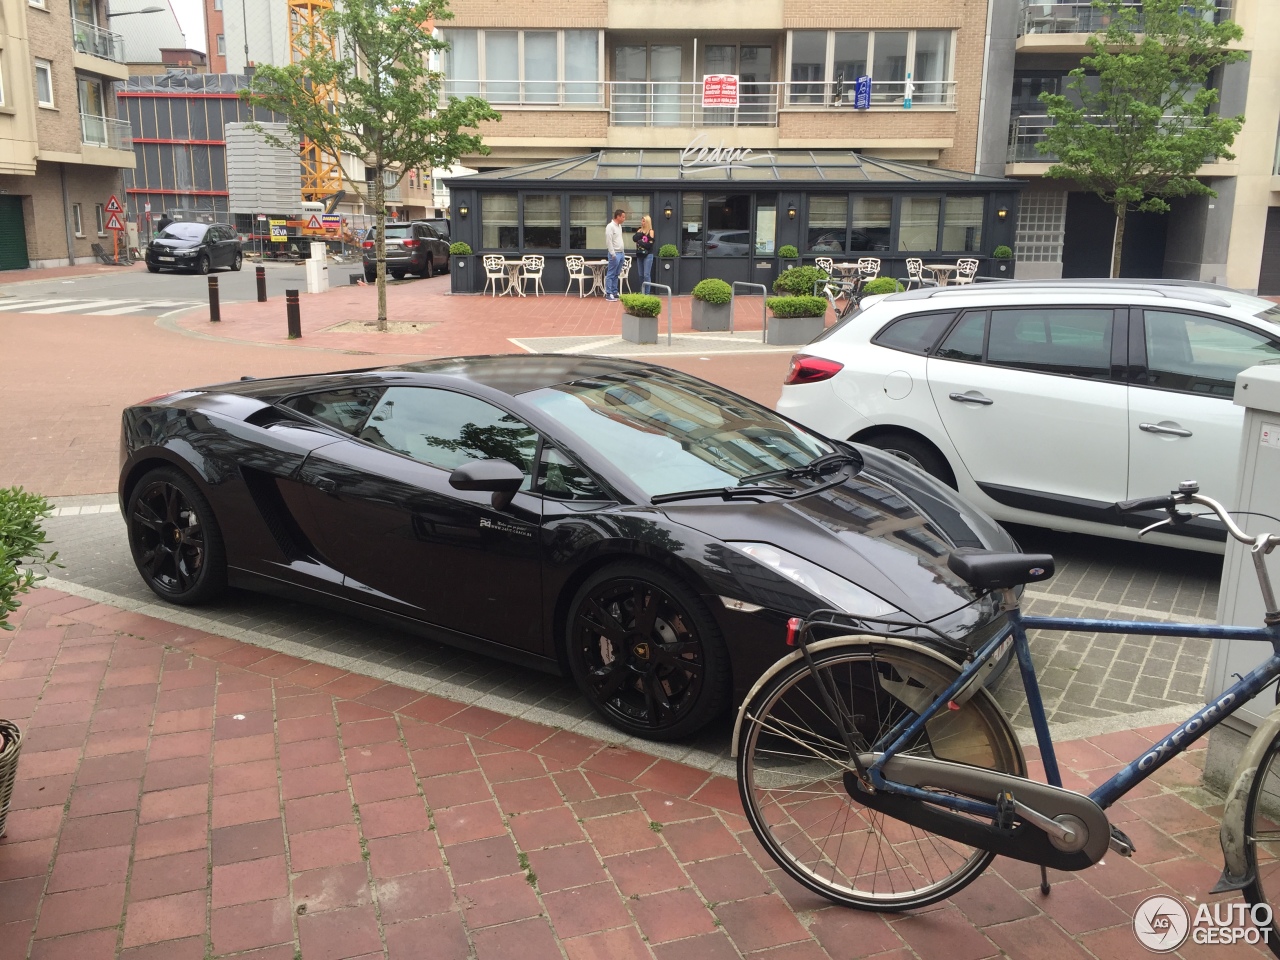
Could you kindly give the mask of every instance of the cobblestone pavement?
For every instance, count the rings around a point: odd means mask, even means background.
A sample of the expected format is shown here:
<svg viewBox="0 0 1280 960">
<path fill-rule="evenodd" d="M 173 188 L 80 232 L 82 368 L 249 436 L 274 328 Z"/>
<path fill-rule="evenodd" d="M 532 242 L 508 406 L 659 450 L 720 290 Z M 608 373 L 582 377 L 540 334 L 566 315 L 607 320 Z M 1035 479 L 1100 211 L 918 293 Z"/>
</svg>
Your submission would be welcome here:
<svg viewBox="0 0 1280 960">
<path fill-rule="evenodd" d="M 55 574 L 58 586 L 90 597 L 332 666 L 543 723 L 549 723 L 719 772 L 728 773 L 728 720 L 688 745 L 659 745 L 627 738 L 598 722 L 569 680 L 534 673 L 307 605 L 236 591 L 216 605 L 192 610 L 162 604 L 141 581 L 128 554 L 123 521 L 114 502 L 102 497 L 62 498 L 46 529 L 67 566 Z M 1032 639 L 1049 717 L 1065 736 L 1184 718 L 1198 702 L 1208 663 L 1209 641 L 1074 634 L 1057 637 L 1046 634 Z M 1058 559 L 1058 575 L 1030 593 L 1030 612 L 1076 616 L 1155 618 L 1166 617 L 1204 623 L 1214 617 L 1221 558 L 1020 528 L 1016 533 L 1026 549 L 1052 551 Z M 998 699 L 1030 741 L 1030 722 L 1017 670 L 1009 670 L 997 689 Z"/>
<path fill-rule="evenodd" d="M 1134 911 L 1155 893 L 1201 899 L 1218 875 L 1216 807 L 1198 788 L 1203 749 L 1176 758 L 1108 812 L 1138 845 L 1132 860 L 1112 855 L 1078 875 L 1051 872 L 1052 893 L 1040 895 L 1038 869 L 1002 858 L 950 900 L 907 914 L 872 914 L 835 907 L 799 887 L 775 867 L 748 829 L 733 780 L 577 735 L 46 589 L 30 594 L 14 618 L 17 633 L 0 633 L 0 703 L 27 732 L 5 840 L 0 841 L 0 960 L 717 960 L 747 956 L 761 960 L 985 960 L 1122 960 L 1150 956 L 1132 934 Z M 1063 743 L 1059 754 L 1067 786 L 1087 790 L 1170 729 L 1164 725 Z M 1188 940 L 1178 957 L 1261 957 L 1254 946 L 1202 947 Z"/>
</svg>

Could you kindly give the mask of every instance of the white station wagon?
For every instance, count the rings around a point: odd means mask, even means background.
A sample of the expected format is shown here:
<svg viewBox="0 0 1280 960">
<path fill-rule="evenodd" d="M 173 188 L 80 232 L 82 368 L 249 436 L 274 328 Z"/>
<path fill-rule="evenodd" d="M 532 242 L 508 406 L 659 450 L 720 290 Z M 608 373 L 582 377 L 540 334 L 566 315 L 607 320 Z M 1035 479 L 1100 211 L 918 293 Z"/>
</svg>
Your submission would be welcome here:
<svg viewBox="0 0 1280 960">
<path fill-rule="evenodd" d="M 1164 513 L 1121 515 L 1111 507 L 1116 501 L 1166 493 L 1183 480 L 1198 480 L 1205 493 L 1228 501 L 1234 497 L 1243 410 L 1232 401 L 1236 374 L 1258 362 L 1280 360 L 1280 305 L 1210 284 L 1168 281 L 1013 281 L 916 290 L 877 299 L 831 328 L 793 358 L 777 411 L 833 438 L 847 438 L 892 452 L 945 481 L 997 519 L 1130 540 Z M 1218 522 L 1198 520 L 1149 536 L 1153 542 L 1221 553 L 1225 534 Z"/>
</svg>

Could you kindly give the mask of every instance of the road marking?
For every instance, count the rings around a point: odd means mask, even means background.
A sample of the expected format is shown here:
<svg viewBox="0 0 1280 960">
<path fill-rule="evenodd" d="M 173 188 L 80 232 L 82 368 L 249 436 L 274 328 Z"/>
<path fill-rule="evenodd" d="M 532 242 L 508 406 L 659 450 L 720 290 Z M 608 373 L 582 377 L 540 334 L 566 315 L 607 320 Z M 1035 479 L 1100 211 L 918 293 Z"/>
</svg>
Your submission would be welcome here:
<svg viewBox="0 0 1280 960">
<path fill-rule="evenodd" d="M 203 301 L 166 299 L 160 300 L 141 300 L 134 298 L 79 299 L 52 297 L 33 300 L 27 299 L 8 301 L 0 300 L 0 311 L 33 314 L 80 314 L 92 316 L 114 316 L 132 313 L 161 312 L 174 307 L 198 307 Z"/>
<path fill-rule="evenodd" d="M 71 313 L 90 313 L 95 308 L 122 304 L 123 301 L 115 299 L 101 299 L 103 300 L 75 301 L 70 303 L 36 309 L 25 309 L 20 312 L 36 314 Z"/>
<path fill-rule="evenodd" d="M 0 311 L 25 312 L 28 307 L 42 305 L 77 302 L 64 298 L 43 298 L 39 299 L 25 299 L 13 301 L 0 301 Z"/>
</svg>

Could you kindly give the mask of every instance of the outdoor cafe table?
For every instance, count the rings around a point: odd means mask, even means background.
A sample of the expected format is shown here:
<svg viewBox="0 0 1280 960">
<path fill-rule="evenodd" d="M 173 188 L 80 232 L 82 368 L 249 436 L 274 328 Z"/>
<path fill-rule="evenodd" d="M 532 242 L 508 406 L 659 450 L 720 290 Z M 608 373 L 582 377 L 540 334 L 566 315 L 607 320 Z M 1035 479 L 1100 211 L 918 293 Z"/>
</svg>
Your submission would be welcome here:
<svg viewBox="0 0 1280 960">
<path fill-rule="evenodd" d="M 940 286 L 945 286 L 949 284 L 951 274 L 958 270 L 959 266 L 956 262 L 949 264 L 924 264 L 925 268 L 933 272 Z"/>
<path fill-rule="evenodd" d="M 588 268 L 592 271 L 593 279 L 593 285 L 589 295 L 594 295 L 598 292 L 602 294 L 606 292 L 606 276 L 608 265 L 608 259 L 602 260 L 588 260 L 584 261 L 584 267 Z"/>
<path fill-rule="evenodd" d="M 520 272 L 523 266 L 523 259 L 514 260 L 504 259 L 503 265 L 508 275 L 508 283 L 503 295 L 512 295 L 525 296 L 521 283 Z"/>
</svg>

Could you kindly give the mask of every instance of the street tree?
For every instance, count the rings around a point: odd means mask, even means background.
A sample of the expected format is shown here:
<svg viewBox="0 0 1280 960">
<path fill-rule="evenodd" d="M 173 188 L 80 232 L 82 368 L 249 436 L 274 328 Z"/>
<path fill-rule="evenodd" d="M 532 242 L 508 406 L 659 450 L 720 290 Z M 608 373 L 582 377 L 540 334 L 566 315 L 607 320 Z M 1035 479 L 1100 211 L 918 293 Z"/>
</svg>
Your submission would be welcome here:
<svg viewBox="0 0 1280 960">
<path fill-rule="evenodd" d="M 1216 20 L 1214 0 L 1148 0 L 1140 4 L 1110 0 L 1093 0 L 1093 6 L 1107 27 L 1087 40 L 1091 52 L 1069 76 L 1066 94 L 1043 93 L 1040 97 L 1051 123 L 1038 150 L 1057 159 L 1046 175 L 1073 180 L 1111 206 L 1116 219 L 1110 276 L 1119 277 L 1126 216 L 1130 210 L 1165 213 L 1170 209 L 1168 197 L 1217 196 L 1195 173 L 1206 161 L 1235 158 L 1229 150 L 1243 123 L 1244 116 L 1226 117 L 1217 114 L 1218 92 L 1207 84 L 1213 71 L 1248 56 L 1228 46 L 1244 34 L 1236 22 Z"/>
<path fill-rule="evenodd" d="M 287 66 L 258 66 L 244 100 L 284 116 L 290 134 L 313 144 L 333 159 L 350 155 L 371 174 L 370 201 L 374 209 L 378 331 L 387 330 L 385 234 L 385 187 L 398 185 L 410 170 L 450 166 L 465 154 L 488 153 L 477 130 L 481 121 L 501 119 L 485 99 L 443 96 L 444 75 L 430 67 L 431 55 L 448 47 L 433 34 L 433 26 L 452 17 L 446 0 L 341 0 L 341 5 L 322 11 L 313 30 L 297 39 L 304 55 Z M 357 182 L 341 163 L 346 181 L 358 192 L 366 190 L 363 176 Z"/>
</svg>

